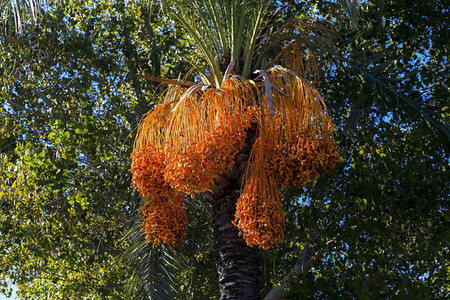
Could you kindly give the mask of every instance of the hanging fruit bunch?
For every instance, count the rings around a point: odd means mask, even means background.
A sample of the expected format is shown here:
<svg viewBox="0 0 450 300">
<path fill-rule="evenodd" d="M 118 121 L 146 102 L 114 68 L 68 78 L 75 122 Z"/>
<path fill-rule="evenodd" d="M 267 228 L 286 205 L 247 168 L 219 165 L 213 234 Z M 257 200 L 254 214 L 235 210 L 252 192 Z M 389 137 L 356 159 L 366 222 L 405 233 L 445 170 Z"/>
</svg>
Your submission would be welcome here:
<svg viewBox="0 0 450 300">
<path fill-rule="evenodd" d="M 261 132 L 265 140 L 265 167 L 271 170 L 283 188 L 304 185 L 315 182 L 323 173 L 332 169 L 338 161 L 337 147 L 334 142 L 333 135 L 334 131 L 331 119 L 321 96 L 309 83 L 293 71 L 278 66 L 271 69 L 268 73 L 271 83 L 279 88 L 279 92 L 274 94 L 273 99 L 275 112 L 273 117 L 268 114 L 263 115 L 264 127 Z"/>
<path fill-rule="evenodd" d="M 185 230 L 187 223 L 187 219 L 182 202 L 184 197 L 181 193 L 172 188 L 164 179 L 165 161 L 165 152 L 161 149 L 157 149 L 157 141 L 155 138 L 152 143 L 142 142 L 139 147 L 136 147 L 132 154 L 132 166 L 130 170 L 133 174 L 132 185 L 138 190 L 141 197 L 145 199 L 144 205 L 140 207 L 143 215 L 143 225 L 148 242 L 152 242 L 156 244 L 161 243 L 174 246 L 180 246 L 184 241 L 186 235 Z M 148 119 L 146 130 L 152 129 L 156 137 L 162 134 L 169 111 L 170 105 L 160 105 L 152 113 L 155 117 L 154 122 L 158 117 L 159 121 L 152 123 Z"/>
<path fill-rule="evenodd" d="M 334 131 L 324 103 L 319 93 L 307 82 L 293 71 L 277 66 L 267 71 L 265 89 L 275 87 L 275 91 L 272 95 L 266 92 L 258 97 L 261 99 L 258 137 L 253 146 L 248 170 L 249 176 L 241 196 L 237 202 L 237 208 L 234 225 L 238 227 L 249 246 L 257 245 L 265 249 L 281 241 L 283 237 L 285 220 L 281 200 L 281 188 L 304 185 L 314 182 L 320 175 L 334 167 L 339 159 L 337 149 L 332 136 Z"/>
<path fill-rule="evenodd" d="M 337 147 L 334 142 L 332 123 L 320 94 L 304 79 L 291 70 L 276 66 L 264 72 L 254 80 L 246 80 L 236 75 L 227 75 L 220 88 L 171 80 L 172 85 L 163 98 L 163 102 L 148 113 L 139 128 L 132 159 L 133 184 L 145 201 L 142 210 L 144 218 L 144 228 L 149 242 L 169 244 L 175 246 L 181 245 L 185 238 L 186 216 L 183 205 L 183 195 L 191 196 L 209 191 L 216 177 L 233 169 L 235 156 L 244 148 L 249 128 L 257 125 L 256 140 L 252 146 L 241 196 L 236 205 L 235 225 L 249 246 L 258 246 L 265 249 L 283 240 L 285 222 L 281 199 L 281 188 L 303 185 L 314 182 L 320 175 L 334 167 L 338 160 Z"/>
<path fill-rule="evenodd" d="M 240 198 L 237 201 L 234 225 L 240 229 L 239 234 L 243 236 L 249 246 L 257 245 L 262 248 L 266 249 L 282 240 L 284 235 L 284 226 L 285 220 L 281 200 L 281 191 L 278 187 L 279 185 L 272 172 L 268 171 L 260 160 L 264 155 L 264 147 L 260 145 L 261 139 L 259 139 L 254 146 L 253 160 L 251 174 L 247 181 Z"/>
<path fill-rule="evenodd" d="M 139 128 L 132 159 L 133 184 L 145 200 L 145 204 L 142 208 L 147 239 L 155 243 L 163 242 L 172 245 L 179 245 L 179 241 L 184 240 L 186 223 L 186 218 L 180 195 L 184 194 L 192 196 L 196 193 L 208 191 L 215 177 L 231 170 L 234 164 L 234 158 L 244 145 L 247 130 L 256 119 L 257 108 L 250 85 L 237 76 L 231 76 L 222 83 L 221 89 L 210 88 L 202 90 L 200 85 L 192 85 L 188 88 L 176 84 L 166 92 L 163 103 L 148 113 Z"/>
<path fill-rule="evenodd" d="M 199 54 L 207 65 L 207 72 L 196 66 L 201 83 L 149 77 L 141 77 L 170 85 L 159 104 L 145 116 L 139 127 L 132 156 L 133 184 L 145 201 L 143 208 L 144 226 L 149 242 L 180 245 L 185 237 L 186 218 L 182 198 L 200 193 L 213 194 L 222 188 L 220 181 L 232 172 L 241 172 L 230 185 L 236 190 L 241 188 L 240 198 L 227 197 L 236 203 L 236 211 L 233 223 L 249 246 L 256 246 L 266 249 L 283 239 L 285 223 L 280 190 L 292 186 L 314 184 L 317 178 L 334 167 L 338 160 L 337 147 L 333 139 L 333 126 L 322 97 L 310 82 L 316 83 L 319 77 L 316 53 L 322 55 L 324 49 L 334 47 L 333 34 L 327 24 L 300 17 L 283 23 L 276 21 L 286 8 L 275 1 L 261 0 L 235 1 L 227 4 L 217 0 L 200 1 L 170 1 L 162 0 L 161 8 L 181 25 L 195 42 Z M 238 157 L 248 157 L 248 161 L 237 166 Z"/>
<path fill-rule="evenodd" d="M 164 150 L 166 154 L 166 164 L 164 179 L 174 188 L 188 195 L 208 191 L 213 182 L 214 177 L 227 172 L 233 167 L 235 154 L 243 147 L 246 136 L 246 132 L 255 116 L 257 110 L 252 95 L 252 91 L 246 82 L 235 76 L 231 76 L 222 83 L 221 90 L 211 87 L 203 91 L 194 86 L 187 90 L 173 109 L 171 118 L 167 128 L 164 144 Z"/>
</svg>

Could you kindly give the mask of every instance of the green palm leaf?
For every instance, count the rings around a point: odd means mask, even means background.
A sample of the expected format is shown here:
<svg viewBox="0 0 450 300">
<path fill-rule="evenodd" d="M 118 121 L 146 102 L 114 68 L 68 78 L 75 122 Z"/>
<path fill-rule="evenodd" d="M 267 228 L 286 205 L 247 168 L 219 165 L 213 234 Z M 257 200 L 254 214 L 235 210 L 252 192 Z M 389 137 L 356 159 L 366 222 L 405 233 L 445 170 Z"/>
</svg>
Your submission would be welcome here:
<svg viewBox="0 0 450 300">
<path fill-rule="evenodd" d="M 368 58 L 364 57 L 364 63 L 340 56 L 336 56 L 339 60 L 347 65 L 354 73 L 356 78 L 360 80 L 362 85 L 369 86 L 371 90 L 372 97 L 376 105 L 380 107 L 387 107 L 400 110 L 403 116 L 412 122 L 417 122 L 428 129 L 430 133 L 441 137 L 446 145 L 450 146 L 450 128 L 448 122 L 449 109 L 450 105 L 449 101 L 444 99 L 433 99 L 433 101 L 424 100 L 424 94 L 427 90 L 417 91 L 404 91 L 399 88 L 396 81 L 396 77 L 392 78 L 389 76 L 388 67 L 393 64 L 395 59 L 383 61 L 385 57 L 380 55 L 376 55 Z"/>
<path fill-rule="evenodd" d="M 175 275 L 182 269 L 182 260 L 175 254 L 173 250 L 165 246 L 155 245 L 146 241 L 144 232 L 142 226 L 142 219 L 138 218 L 135 222 L 135 225 L 131 228 L 124 237 L 124 240 L 130 241 L 130 246 L 124 251 L 120 257 L 125 263 L 132 266 L 133 272 L 127 284 L 128 295 L 130 299 L 174 299 L 179 296 L 177 279 Z"/>
</svg>

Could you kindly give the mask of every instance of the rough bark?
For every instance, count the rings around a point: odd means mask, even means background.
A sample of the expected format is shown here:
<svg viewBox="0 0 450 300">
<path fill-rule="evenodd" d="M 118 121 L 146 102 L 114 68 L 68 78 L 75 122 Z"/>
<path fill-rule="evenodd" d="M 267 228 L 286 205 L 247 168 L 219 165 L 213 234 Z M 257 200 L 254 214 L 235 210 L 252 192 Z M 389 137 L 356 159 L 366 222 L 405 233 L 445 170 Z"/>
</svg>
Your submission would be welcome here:
<svg viewBox="0 0 450 300">
<path fill-rule="evenodd" d="M 236 209 L 236 203 L 240 195 L 242 182 L 251 147 L 253 145 L 255 137 L 255 128 L 250 128 L 247 133 L 246 147 L 235 157 L 235 165 L 231 171 L 224 175 L 218 177 L 215 181 L 215 185 L 211 188 L 211 192 L 205 193 L 205 196 L 211 203 L 214 222 L 214 234 L 216 258 L 216 263 L 218 270 L 221 300 L 236 299 L 243 299 L 247 300 L 260 299 L 259 294 L 259 284 L 258 279 L 260 274 L 259 257 L 259 249 L 256 247 L 248 247 L 244 239 L 239 236 L 239 231 L 232 223 L 235 217 Z"/>
<path fill-rule="evenodd" d="M 236 208 L 236 202 L 240 195 L 240 185 L 231 187 L 220 197 L 216 197 L 212 194 L 209 195 L 213 210 L 214 224 L 214 233 L 216 257 L 216 263 L 218 268 L 220 292 L 222 300 L 235 299 L 259 299 L 259 286 L 258 279 L 260 272 L 258 253 L 258 249 L 248 247 L 245 241 L 238 234 L 238 229 L 231 223 L 234 219 Z"/>
</svg>

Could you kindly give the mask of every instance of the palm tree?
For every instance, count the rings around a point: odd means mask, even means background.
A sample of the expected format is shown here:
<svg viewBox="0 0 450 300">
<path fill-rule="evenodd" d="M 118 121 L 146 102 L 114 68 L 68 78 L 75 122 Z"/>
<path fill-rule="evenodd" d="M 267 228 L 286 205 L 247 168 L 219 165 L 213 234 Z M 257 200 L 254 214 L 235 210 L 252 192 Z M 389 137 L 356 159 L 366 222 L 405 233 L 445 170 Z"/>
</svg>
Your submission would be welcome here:
<svg viewBox="0 0 450 300">
<path fill-rule="evenodd" d="M 184 27 L 193 39 L 206 62 L 206 71 L 195 65 L 193 69 L 201 82 L 143 77 L 152 80 L 171 84 L 156 108 L 149 112 L 139 127 L 132 159 L 133 183 L 145 200 L 142 210 L 146 235 L 149 242 L 169 244 L 175 246 L 182 244 L 185 237 L 186 216 L 183 206 L 184 195 L 192 196 L 200 194 L 209 201 L 213 211 L 215 247 L 221 299 L 259 299 L 258 277 L 259 273 L 258 248 L 266 249 L 283 239 L 284 217 L 281 201 L 281 188 L 314 183 L 317 178 L 336 164 L 338 159 L 337 148 L 333 141 L 333 126 L 324 101 L 313 85 L 319 72 L 316 57 L 322 50 L 332 46 L 332 32 L 327 25 L 307 19 L 295 19 L 279 23 L 278 16 L 287 7 L 280 7 L 268 0 L 221 1 L 213 0 L 181 1 L 161 1 L 162 8 Z"/>
</svg>

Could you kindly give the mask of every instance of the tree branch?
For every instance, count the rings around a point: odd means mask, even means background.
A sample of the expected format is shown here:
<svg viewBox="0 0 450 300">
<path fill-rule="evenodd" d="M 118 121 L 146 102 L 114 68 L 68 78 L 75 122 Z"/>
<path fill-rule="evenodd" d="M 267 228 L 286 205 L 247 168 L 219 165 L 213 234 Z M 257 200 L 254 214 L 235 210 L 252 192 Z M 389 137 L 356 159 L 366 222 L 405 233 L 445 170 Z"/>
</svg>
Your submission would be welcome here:
<svg viewBox="0 0 450 300">
<path fill-rule="evenodd" d="M 52 102 L 40 89 L 33 85 L 31 89 L 37 96 L 43 100 L 46 105 L 50 108 L 53 108 L 54 106 Z M 21 81 L 25 82 L 30 83 L 30 81 L 26 80 L 22 74 L 20 72 L 16 71 L 14 74 L 15 77 Z"/>
<path fill-rule="evenodd" d="M 7 100 L 7 104 L 8 103 L 12 106 L 16 107 L 27 112 L 28 113 L 32 113 L 33 111 L 19 104 L 14 102 L 11 100 Z"/>
<path fill-rule="evenodd" d="M 304 275 L 305 276 L 315 261 L 319 258 L 323 251 L 314 252 L 308 245 L 304 249 L 300 258 L 295 265 L 290 273 L 287 274 L 279 286 L 271 290 L 266 296 L 263 300 L 280 300 L 285 298 L 290 292 L 289 288 L 289 284 L 292 279 L 300 275 Z"/>
<path fill-rule="evenodd" d="M 363 110 L 361 101 L 362 99 L 361 93 L 359 93 L 351 108 L 350 114 L 348 118 L 344 128 L 346 133 L 347 133 L 351 132 L 349 131 L 356 132 L 357 125 L 362 115 Z"/>
</svg>

